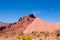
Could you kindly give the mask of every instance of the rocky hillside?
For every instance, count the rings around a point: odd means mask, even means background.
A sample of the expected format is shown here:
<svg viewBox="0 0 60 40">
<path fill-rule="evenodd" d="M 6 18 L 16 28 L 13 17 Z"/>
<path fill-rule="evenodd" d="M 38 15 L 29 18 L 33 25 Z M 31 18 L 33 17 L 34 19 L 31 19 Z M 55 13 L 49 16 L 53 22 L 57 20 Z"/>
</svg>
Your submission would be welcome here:
<svg viewBox="0 0 60 40">
<path fill-rule="evenodd" d="M 11 23 L 10 24 L 6 26 L 0 27 L 0 35 L 9 35 L 20 34 L 22 32 L 26 34 L 28 34 L 34 31 L 41 32 L 42 31 L 46 32 L 47 31 L 51 33 L 52 32 L 57 31 L 55 30 L 60 30 L 60 22 L 54 23 L 48 23 L 44 21 L 39 18 L 36 17 L 32 14 L 30 14 L 30 15 L 19 18 L 19 20 L 17 22 Z"/>
<path fill-rule="evenodd" d="M 35 31 L 36 32 L 46 32 L 53 33 L 58 30 L 60 31 L 60 22 L 52 23 L 48 23 L 44 21 L 39 18 L 36 18 L 28 27 L 25 31 L 24 29 L 24 34 L 28 34 Z"/>
<path fill-rule="evenodd" d="M 0 30 L 0 35 L 8 35 L 13 34 L 11 35 L 16 34 L 18 34 L 26 29 L 30 23 L 32 23 L 36 17 L 32 14 L 30 14 L 30 15 L 19 18 L 20 19 L 16 22 L 12 23 L 5 27 L 1 27 Z"/>
</svg>

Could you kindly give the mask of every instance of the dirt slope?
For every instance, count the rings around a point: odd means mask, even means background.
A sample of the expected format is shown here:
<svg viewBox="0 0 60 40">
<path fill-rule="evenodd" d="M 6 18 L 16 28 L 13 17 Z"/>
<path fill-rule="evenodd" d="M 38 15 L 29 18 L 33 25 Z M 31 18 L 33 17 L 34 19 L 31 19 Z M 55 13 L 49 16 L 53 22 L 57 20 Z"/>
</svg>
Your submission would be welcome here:
<svg viewBox="0 0 60 40">
<path fill-rule="evenodd" d="M 47 31 L 51 33 L 51 32 L 55 32 L 54 31 L 59 29 L 60 31 L 60 23 L 49 23 L 45 22 L 39 18 L 36 18 L 27 28 L 24 32 L 26 34 L 30 33 L 34 31 L 40 32 L 43 31 Z"/>
</svg>

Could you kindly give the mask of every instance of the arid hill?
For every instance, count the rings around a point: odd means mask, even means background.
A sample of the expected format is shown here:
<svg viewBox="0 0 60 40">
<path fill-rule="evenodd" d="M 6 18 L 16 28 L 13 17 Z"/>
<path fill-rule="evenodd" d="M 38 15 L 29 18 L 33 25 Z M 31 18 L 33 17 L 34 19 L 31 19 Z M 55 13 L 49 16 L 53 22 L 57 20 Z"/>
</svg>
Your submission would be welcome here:
<svg viewBox="0 0 60 40">
<path fill-rule="evenodd" d="M 39 18 L 35 17 L 33 14 L 29 14 L 31 15 L 25 16 L 22 18 L 23 17 L 19 18 L 20 19 L 16 22 L 12 23 L 5 27 L 1 27 L 0 30 L 0 35 L 9 35 L 20 34 L 22 31 L 24 34 L 28 34 L 34 31 L 41 32 L 42 31 L 46 31 L 50 32 L 50 33 L 55 31 L 56 30 L 60 30 L 60 22 L 54 23 L 48 23 L 44 21 Z"/>
<path fill-rule="evenodd" d="M 25 32 L 23 33 L 28 34 L 35 31 L 38 32 L 46 32 L 53 33 L 58 30 L 60 30 L 60 22 L 58 23 L 59 22 L 55 23 L 49 23 L 45 22 L 39 18 L 36 18 L 27 28 L 27 29 L 23 31 Z"/>
<path fill-rule="evenodd" d="M 13 34 L 11 35 L 18 34 L 23 31 L 28 27 L 28 25 L 32 23 L 36 17 L 32 14 L 31 14 L 27 16 L 25 16 L 22 18 L 23 17 L 19 18 L 20 19 L 16 22 L 12 23 L 5 27 L 1 27 L 0 30 L 0 35 L 8 35 Z"/>
</svg>

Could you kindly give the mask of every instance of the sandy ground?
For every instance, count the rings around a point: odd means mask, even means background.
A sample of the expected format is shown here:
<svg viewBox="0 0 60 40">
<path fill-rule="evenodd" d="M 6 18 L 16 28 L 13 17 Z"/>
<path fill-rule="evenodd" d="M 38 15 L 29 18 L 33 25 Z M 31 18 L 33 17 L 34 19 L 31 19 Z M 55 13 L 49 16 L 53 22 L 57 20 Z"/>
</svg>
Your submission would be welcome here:
<svg viewBox="0 0 60 40">
<path fill-rule="evenodd" d="M 16 40 L 18 39 L 12 38 L 0 38 L 0 40 Z"/>
<path fill-rule="evenodd" d="M 13 38 L 0 38 L 0 40 L 17 40 L 19 39 Z M 47 37 L 46 40 L 56 40 L 56 38 L 52 37 Z M 39 40 L 39 38 L 34 39 L 34 38 L 31 40 Z M 45 40 L 44 37 L 40 37 L 43 39 L 41 40 Z M 20 38 L 19 40 L 21 40 Z"/>
</svg>

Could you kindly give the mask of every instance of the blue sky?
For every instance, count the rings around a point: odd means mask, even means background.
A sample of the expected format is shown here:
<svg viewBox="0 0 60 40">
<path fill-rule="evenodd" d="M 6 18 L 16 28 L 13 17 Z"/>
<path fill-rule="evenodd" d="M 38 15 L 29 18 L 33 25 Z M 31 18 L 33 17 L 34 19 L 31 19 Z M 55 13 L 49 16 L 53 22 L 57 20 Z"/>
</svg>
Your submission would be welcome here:
<svg viewBox="0 0 60 40">
<path fill-rule="evenodd" d="M 60 22 L 60 0 L 0 0 L 0 21 L 5 22 L 11 22 L 9 23 L 18 21 L 19 18 L 27 15 L 31 13 L 32 13 L 36 16 L 47 22 Z"/>
</svg>

